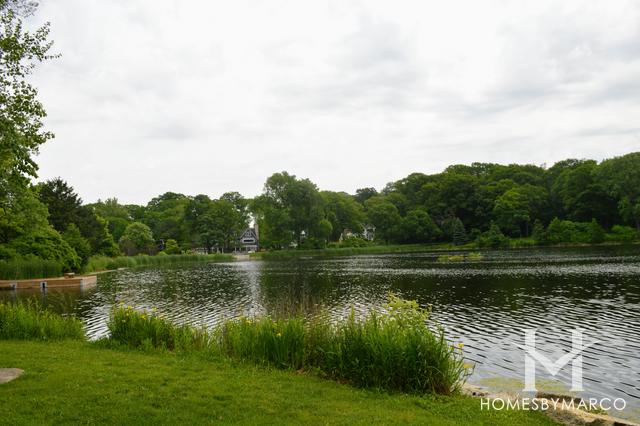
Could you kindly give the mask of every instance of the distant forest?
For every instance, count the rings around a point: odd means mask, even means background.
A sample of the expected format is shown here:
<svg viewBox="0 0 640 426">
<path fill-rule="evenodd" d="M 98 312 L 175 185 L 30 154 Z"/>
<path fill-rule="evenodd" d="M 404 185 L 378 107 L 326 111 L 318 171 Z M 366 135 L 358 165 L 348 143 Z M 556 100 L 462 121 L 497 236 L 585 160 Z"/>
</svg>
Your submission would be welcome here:
<svg viewBox="0 0 640 426">
<path fill-rule="evenodd" d="M 263 194 L 250 200 L 235 192 L 228 192 L 215 199 L 203 194 L 192 196 L 168 192 L 150 200 L 146 205 L 122 205 L 114 198 L 85 205 L 69 184 L 59 178 L 27 187 L 13 196 L 0 215 L 0 260 L 38 258 L 61 262 L 66 270 L 81 270 L 91 255 L 100 254 L 105 256 L 187 252 L 198 247 L 208 252 L 233 250 L 241 233 L 254 221 L 258 225 L 261 249 L 348 247 L 376 244 L 392 244 L 446 242 L 495 247 L 507 246 L 511 239 L 527 239 L 532 244 L 627 242 L 637 238 L 640 227 L 640 152 L 601 161 L 571 159 L 558 162 L 549 168 L 530 165 L 478 163 L 451 166 L 437 174 L 414 173 L 381 189 L 361 188 L 353 194 L 321 190 L 312 182 L 283 172 L 273 174 L 265 182 Z M 363 227 L 375 228 L 375 242 L 363 238 Z"/>
<path fill-rule="evenodd" d="M 510 246 L 515 241 L 524 244 L 627 242 L 637 239 L 640 228 L 640 152 L 602 161 L 568 159 L 547 168 L 532 165 L 505 165 L 481 163 L 451 166 L 441 173 L 430 175 L 414 173 L 379 190 L 372 188 L 358 189 L 355 194 L 319 190 L 313 182 L 283 172 L 274 174 L 266 180 L 263 193 L 254 199 L 247 199 L 237 192 L 228 192 L 217 198 L 202 195 L 190 196 L 168 192 L 149 201 L 145 206 L 120 204 L 116 198 L 85 205 L 69 184 L 60 178 L 33 185 L 38 168 L 35 158 L 40 146 L 54 137 L 44 126 L 45 108 L 37 98 L 38 91 L 27 80 L 39 62 L 55 58 L 49 38 L 49 23 L 30 33 L 22 20 L 36 11 L 37 3 L 14 0 L 0 1 L 0 175 L 0 276 L 39 276 L 40 271 L 78 271 L 83 269 L 92 255 L 108 256 L 148 254 L 178 254 L 198 248 L 208 252 L 233 250 L 241 233 L 253 219 L 258 226 L 261 247 L 265 249 L 348 247 L 365 245 L 446 242 L 494 247 Z"/>
</svg>

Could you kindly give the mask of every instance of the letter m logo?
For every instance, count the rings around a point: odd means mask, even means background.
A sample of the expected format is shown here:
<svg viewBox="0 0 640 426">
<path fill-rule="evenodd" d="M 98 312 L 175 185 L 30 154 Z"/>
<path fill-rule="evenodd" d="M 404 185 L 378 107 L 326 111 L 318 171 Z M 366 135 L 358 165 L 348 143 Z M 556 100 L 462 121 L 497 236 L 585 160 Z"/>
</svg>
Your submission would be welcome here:
<svg viewBox="0 0 640 426">
<path fill-rule="evenodd" d="M 525 329 L 525 345 L 515 345 L 525 351 L 525 386 L 523 391 L 527 392 L 531 391 L 533 392 L 537 391 L 535 382 L 536 368 L 536 362 L 543 366 L 552 376 L 556 376 L 561 369 L 571 361 L 572 367 L 572 385 L 570 391 L 579 392 L 583 391 L 582 372 L 582 352 L 587 348 L 593 345 L 595 341 L 584 346 L 582 330 L 578 329 L 572 330 L 572 349 L 554 362 L 536 350 L 536 329 Z"/>
</svg>

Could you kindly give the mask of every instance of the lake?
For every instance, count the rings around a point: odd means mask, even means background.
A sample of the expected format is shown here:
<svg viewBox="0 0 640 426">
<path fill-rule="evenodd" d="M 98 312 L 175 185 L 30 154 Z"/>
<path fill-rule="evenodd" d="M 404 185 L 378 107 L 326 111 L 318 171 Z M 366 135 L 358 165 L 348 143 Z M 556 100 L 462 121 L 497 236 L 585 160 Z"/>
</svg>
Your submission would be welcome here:
<svg viewBox="0 0 640 426">
<path fill-rule="evenodd" d="M 522 388 L 525 353 L 515 345 L 524 343 L 524 329 L 537 328 L 537 350 L 554 360 L 571 350 L 571 329 L 582 328 L 586 340 L 598 342 L 585 350 L 583 362 L 584 397 L 624 398 L 628 405 L 624 417 L 640 419 L 640 247 L 553 248 L 504 251 L 485 251 L 483 261 L 438 263 L 439 253 L 378 255 L 283 261 L 258 261 L 200 264 L 169 268 L 128 270 L 101 274 L 95 289 L 36 292 L 0 292 L 0 299 L 36 298 L 59 312 L 75 312 L 86 324 L 88 333 L 93 339 L 105 335 L 107 318 L 113 305 L 122 302 L 141 308 L 154 308 L 177 322 L 212 325 L 224 318 L 278 312 L 291 303 L 300 304 L 309 312 L 318 311 L 318 305 L 335 317 L 347 315 L 352 307 L 358 312 L 385 305 L 389 291 L 432 307 L 432 318 L 442 325 L 452 343 L 464 343 L 465 356 L 476 366 L 470 382 L 496 389 L 518 390 Z M 571 381 L 571 369 L 568 365 L 554 378 L 541 369 L 537 370 L 540 387 L 566 392 Z"/>
</svg>

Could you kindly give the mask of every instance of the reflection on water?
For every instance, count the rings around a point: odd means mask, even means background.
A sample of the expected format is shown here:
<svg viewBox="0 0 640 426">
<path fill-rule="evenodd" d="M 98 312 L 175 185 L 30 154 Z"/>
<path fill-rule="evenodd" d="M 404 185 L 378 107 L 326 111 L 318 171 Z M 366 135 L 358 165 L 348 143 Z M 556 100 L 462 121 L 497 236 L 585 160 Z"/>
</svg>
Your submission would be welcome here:
<svg viewBox="0 0 640 426">
<path fill-rule="evenodd" d="M 538 349 L 554 360 L 571 348 L 571 328 L 583 328 L 586 336 L 599 342 L 584 353 L 584 396 L 625 398 L 632 409 L 640 409 L 640 248 L 606 248 L 525 250 L 486 252 L 483 262 L 438 264 L 436 254 L 378 255 L 316 260 L 303 259 L 286 262 L 243 262 L 186 266 L 180 268 L 129 270 L 100 275 L 96 289 L 35 292 L 0 292 L 0 298 L 35 298 L 61 312 L 74 312 L 85 321 L 89 335 L 94 338 L 106 334 L 105 324 L 111 307 L 121 301 L 139 308 L 156 308 L 174 321 L 212 325 L 224 318 L 274 312 L 293 302 L 310 308 L 319 303 L 335 317 L 345 315 L 353 305 L 359 312 L 384 304 L 390 291 L 433 307 L 433 317 L 445 326 L 449 340 L 464 343 L 467 356 L 476 366 L 472 383 L 500 375 L 520 379 L 523 373 L 523 353 L 514 344 L 523 342 L 523 329 L 538 327 Z M 570 368 L 566 367 L 557 378 L 570 384 Z M 539 377 L 544 377 L 547 372 L 539 371 Z"/>
</svg>

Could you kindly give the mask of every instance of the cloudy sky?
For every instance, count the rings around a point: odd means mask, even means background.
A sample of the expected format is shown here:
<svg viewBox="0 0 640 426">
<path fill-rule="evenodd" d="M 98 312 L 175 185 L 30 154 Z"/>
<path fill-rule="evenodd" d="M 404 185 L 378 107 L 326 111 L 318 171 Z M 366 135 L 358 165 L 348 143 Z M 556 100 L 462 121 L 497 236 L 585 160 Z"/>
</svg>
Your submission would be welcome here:
<svg viewBox="0 0 640 426">
<path fill-rule="evenodd" d="M 233 189 L 251 197 L 259 193 L 268 175 L 283 170 L 313 180 L 322 189 L 352 191 L 363 186 L 381 187 L 412 172 L 435 173 L 454 163 L 485 162 L 551 164 L 566 157 L 602 159 L 640 149 L 640 1 L 463 1 L 315 1 L 43 0 L 34 22 L 50 20 L 56 50 L 63 56 L 41 66 L 32 78 L 49 113 L 47 125 L 57 138 L 43 146 L 39 158 L 41 180 L 59 175 L 71 183 L 86 202 L 113 196 L 126 203 L 145 203 L 152 197 L 167 191 L 214 196 Z"/>
</svg>

